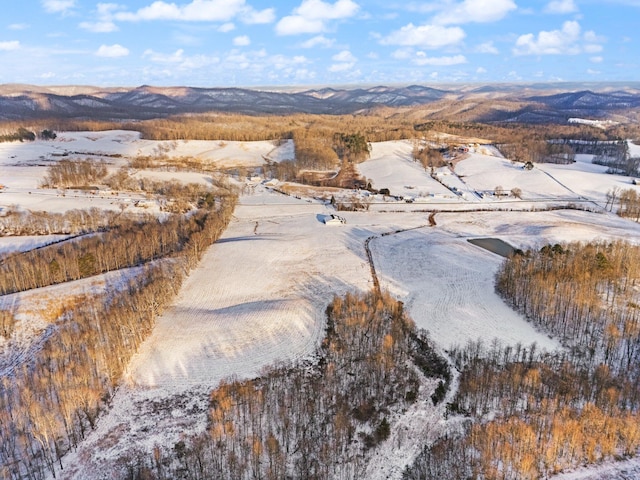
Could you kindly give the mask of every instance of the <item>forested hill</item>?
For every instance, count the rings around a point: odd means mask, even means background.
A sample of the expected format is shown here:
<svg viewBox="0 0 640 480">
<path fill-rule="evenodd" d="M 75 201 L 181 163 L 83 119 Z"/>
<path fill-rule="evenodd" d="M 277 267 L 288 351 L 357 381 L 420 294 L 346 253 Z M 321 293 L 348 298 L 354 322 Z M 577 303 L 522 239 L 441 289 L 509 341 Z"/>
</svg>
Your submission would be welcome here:
<svg viewBox="0 0 640 480">
<path fill-rule="evenodd" d="M 256 114 L 265 113 L 273 114 L 284 113 L 344 114 L 376 106 L 415 106 L 444 98 L 448 91 L 422 86 L 396 87 L 380 87 L 361 89 L 337 89 L 329 88 L 301 91 L 275 91 L 252 89 L 226 88 L 155 87 L 145 86 L 129 89 L 120 88 L 110 89 L 91 89 L 87 87 L 76 89 L 49 88 L 7 85 L 0 87 L 0 119 L 36 118 L 45 116 L 80 117 L 119 119 L 142 119 L 155 118 L 177 113 L 194 113 L 216 111 Z"/>
<path fill-rule="evenodd" d="M 492 85 L 463 84 L 431 86 L 419 85 L 305 89 L 283 89 L 211 88 L 141 86 L 134 88 L 115 87 L 108 88 L 72 86 L 60 87 L 41 87 L 26 85 L 0 85 L 0 120 L 15 120 L 45 118 L 86 118 L 106 120 L 138 120 L 164 117 L 174 114 L 214 112 L 234 112 L 248 114 L 284 114 L 299 113 L 322 114 L 350 114 L 378 107 L 394 107 L 417 108 L 428 105 L 430 117 L 441 119 L 471 121 L 515 121 L 531 123 L 562 123 L 575 116 L 600 119 L 640 116 L 640 84 L 566 84 L 533 85 L 496 84 Z"/>
</svg>

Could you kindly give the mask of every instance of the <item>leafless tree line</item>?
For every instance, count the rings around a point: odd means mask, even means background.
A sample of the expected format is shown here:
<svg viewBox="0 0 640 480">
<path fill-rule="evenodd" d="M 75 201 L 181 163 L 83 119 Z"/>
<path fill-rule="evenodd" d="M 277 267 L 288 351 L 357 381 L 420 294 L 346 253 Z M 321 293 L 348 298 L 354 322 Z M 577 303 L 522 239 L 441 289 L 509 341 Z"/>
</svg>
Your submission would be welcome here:
<svg viewBox="0 0 640 480">
<path fill-rule="evenodd" d="M 427 448 L 405 475 L 407 479 L 441 479 L 443 471 L 449 471 L 447 478 L 532 479 L 541 478 L 577 466 L 637 454 L 640 444 L 640 311 L 636 288 L 640 272 L 637 262 L 640 255 L 640 248 L 624 242 L 595 242 L 548 245 L 539 251 L 521 252 L 504 263 L 497 276 L 497 288 L 507 301 L 541 328 L 558 337 L 566 347 L 564 351 L 552 354 L 542 351 L 536 346 L 503 346 L 496 342 L 490 345 L 475 342 L 453 349 L 450 354 L 461 373 L 456 398 L 448 405 L 451 415 L 464 415 L 469 419 L 461 431 Z"/>
<path fill-rule="evenodd" d="M 91 160 L 75 160 L 63 159 L 48 168 L 48 172 L 41 186 L 44 188 L 58 188 L 81 187 L 94 185 L 98 181 L 107 176 L 107 169 L 104 163 Z"/>
<path fill-rule="evenodd" d="M 640 222 L 640 196 L 635 188 L 621 189 L 617 187 L 612 187 L 606 194 L 606 200 L 605 209 L 609 211 L 616 211 L 619 216 L 631 219 L 637 222 Z"/>
<path fill-rule="evenodd" d="M 66 234 L 73 235 L 84 234 L 103 230 L 110 226 L 115 226 L 121 221 L 125 222 L 133 221 L 129 214 L 95 208 L 69 210 L 63 213 L 21 210 L 16 207 L 9 207 L 5 215 L 0 218 L 0 235 L 7 236 L 13 235 L 17 236 L 38 235 Z"/>
<path fill-rule="evenodd" d="M 34 356 L 26 359 L 24 363 L 4 372 L 0 380 L 0 479 L 42 479 L 49 475 L 64 477 L 64 454 L 79 443 L 95 425 L 97 417 L 106 406 L 130 358 L 152 329 L 155 318 L 175 296 L 185 275 L 197 262 L 208 245 L 217 239 L 230 220 L 234 205 L 233 197 L 226 197 L 206 214 L 192 215 L 195 226 L 173 221 L 122 231 L 127 241 L 114 249 L 130 248 L 137 252 L 134 256 L 176 254 L 145 265 L 140 275 L 131 279 L 128 287 L 118 292 L 80 296 L 67 300 L 41 341 L 41 345 Z M 156 235 L 176 239 L 181 247 L 176 251 L 166 250 L 164 241 L 159 241 L 154 254 L 141 248 L 141 244 L 149 243 Z M 79 243 L 85 248 L 75 251 L 77 263 L 94 249 L 96 245 Z M 107 258 L 107 253 L 91 254 L 97 263 Z"/>
<path fill-rule="evenodd" d="M 8 294 L 84 278 L 106 272 L 144 264 L 156 259 L 191 251 L 195 244 L 201 249 L 208 245 L 219 235 L 225 224 L 215 220 L 225 218 L 234 202 L 229 198 L 221 202 L 220 209 L 199 209 L 191 215 L 173 215 L 168 218 L 160 219 L 150 216 L 138 221 L 122 222 L 107 231 L 85 236 L 23 253 L 15 253 L 3 257 L 0 266 L 0 294 Z"/>
<path fill-rule="evenodd" d="M 421 381 L 416 365 L 427 375 L 448 379 L 448 363 L 435 353 L 426 337 L 417 334 L 413 323 L 404 313 L 402 304 L 384 293 L 380 295 L 372 292 L 366 295 L 350 295 L 335 298 L 327 310 L 327 334 L 317 353 L 318 363 L 274 366 L 254 380 L 225 382 L 211 393 L 208 433 L 177 442 L 171 451 L 158 450 L 126 466 L 133 478 L 164 479 L 182 478 L 187 479 L 348 479 L 361 478 L 366 465 L 365 452 L 388 438 L 393 427 L 387 417 L 391 409 L 403 409 L 416 400 Z"/>
</svg>

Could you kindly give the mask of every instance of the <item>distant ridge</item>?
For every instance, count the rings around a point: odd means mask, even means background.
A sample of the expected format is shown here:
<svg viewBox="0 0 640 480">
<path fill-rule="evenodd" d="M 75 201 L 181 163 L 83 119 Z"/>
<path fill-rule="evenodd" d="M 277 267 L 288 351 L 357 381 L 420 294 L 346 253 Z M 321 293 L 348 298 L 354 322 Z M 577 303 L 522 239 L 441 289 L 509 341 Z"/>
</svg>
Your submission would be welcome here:
<svg viewBox="0 0 640 480">
<path fill-rule="evenodd" d="M 579 114 L 599 118 L 630 108 L 640 108 L 640 85 L 602 85 L 600 90 L 574 88 L 570 91 L 564 91 L 556 84 L 548 85 L 546 92 L 541 84 L 522 85 L 514 84 L 454 85 L 438 88 L 419 85 L 348 88 L 327 87 L 298 91 L 281 91 L 240 88 L 157 87 L 146 85 L 133 88 L 120 87 L 108 88 L 85 86 L 59 86 L 45 87 L 16 84 L 0 85 L 0 120 L 10 120 L 55 117 L 82 119 L 121 120 L 139 120 L 164 117 L 175 114 L 214 112 L 234 112 L 248 114 L 285 114 L 298 113 L 321 114 L 350 114 L 378 107 L 418 107 L 436 103 L 440 111 L 445 111 L 442 103 L 449 102 L 483 101 L 484 114 L 478 113 L 478 121 L 561 121 Z M 487 113 L 495 99 L 505 102 L 518 102 L 518 109 L 504 109 Z M 574 83 L 566 86 L 580 87 Z M 466 119 L 474 112 L 467 112 Z"/>
</svg>

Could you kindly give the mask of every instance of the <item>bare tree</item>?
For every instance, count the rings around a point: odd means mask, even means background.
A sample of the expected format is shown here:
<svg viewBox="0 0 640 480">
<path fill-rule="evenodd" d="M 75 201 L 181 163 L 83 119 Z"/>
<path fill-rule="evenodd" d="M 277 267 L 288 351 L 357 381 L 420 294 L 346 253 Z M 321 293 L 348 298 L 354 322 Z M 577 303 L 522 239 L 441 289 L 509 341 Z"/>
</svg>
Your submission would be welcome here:
<svg viewBox="0 0 640 480">
<path fill-rule="evenodd" d="M 520 188 L 516 187 L 515 187 L 511 189 L 510 194 L 515 198 L 521 199 L 522 197 L 522 191 Z"/>
</svg>

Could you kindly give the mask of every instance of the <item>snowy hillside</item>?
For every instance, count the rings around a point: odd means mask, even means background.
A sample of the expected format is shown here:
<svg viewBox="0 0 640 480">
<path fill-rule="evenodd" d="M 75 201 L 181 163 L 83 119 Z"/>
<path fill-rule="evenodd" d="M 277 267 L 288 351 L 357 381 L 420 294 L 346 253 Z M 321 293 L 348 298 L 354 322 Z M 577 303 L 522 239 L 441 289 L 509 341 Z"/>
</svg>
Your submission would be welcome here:
<svg viewBox="0 0 640 480">
<path fill-rule="evenodd" d="M 158 318 L 156 326 L 129 365 L 125 379 L 106 412 L 84 442 L 64 458 L 64 479 L 108 478 L 109 460 L 131 451 L 148 451 L 158 444 L 171 449 L 184 433 L 202 431 L 206 425 L 208 392 L 225 379 L 257 376 L 263 368 L 279 361 L 308 359 L 322 338 L 325 326 L 325 309 L 332 297 L 352 290 L 367 291 L 374 285 L 364 245 L 369 237 L 374 266 L 382 286 L 404 303 L 419 328 L 426 329 L 441 350 L 476 339 L 512 344 L 536 342 L 542 349 L 555 350 L 561 346 L 508 307 L 494 291 L 493 277 L 503 258 L 467 242 L 469 238 L 492 237 L 524 249 L 562 241 L 622 238 L 637 243 L 640 238 L 640 226 L 604 210 L 606 194 L 612 187 L 635 188 L 628 177 L 608 175 L 584 158 L 571 165 L 536 165 L 531 172 L 498 156 L 473 151 L 451 169 L 443 168 L 433 177 L 411 158 L 411 142 L 402 141 L 373 144 L 371 158 L 358 166 L 375 188 L 389 188 L 392 195 L 412 198 L 413 203 L 376 195 L 369 211 L 339 213 L 347 223 L 335 227 L 324 224 L 325 216 L 335 212 L 332 206 L 316 199 L 288 197 L 257 181 L 242 196 L 232 222 L 220 240 L 208 249 L 203 259 L 184 284 L 174 305 Z M 112 210 L 135 209 L 135 195 L 112 192 L 63 192 L 38 188 L 48 166 L 61 158 L 97 158 L 115 169 L 130 157 L 163 151 L 172 156 L 193 156 L 221 167 L 262 165 L 265 157 L 280 161 L 294 156 L 291 142 L 277 148 L 270 142 L 156 142 L 141 140 L 136 132 L 117 131 L 97 133 L 65 133 L 48 142 L 0 144 L 0 206 L 56 212 L 89 206 Z M 412 457 L 411 438 L 395 438 L 395 452 L 376 461 L 371 478 L 400 478 L 401 469 Z M 208 182 L 204 173 L 137 172 L 150 178 Z M 39 245 L 33 238 L 1 238 L 0 251 L 25 250 Z M 76 287 L 57 286 L 20 296 L 20 302 L 30 301 L 28 295 L 53 296 L 76 295 Z M 46 325 L 43 309 L 32 310 L 32 326 L 25 327 L 22 336 L 38 335 Z M 410 411 L 416 418 L 426 415 L 425 426 L 438 424 L 440 412 Z M 496 187 L 521 190 L 523 198 L 491 196 Z M 589 211 L 543 211 L 548 204 L 555 206 L 579 205 Z M 1 344 L 3 361 L 15 351 Z M 92 283 L 82 288 L 102 287 Z M 411 424 L 410 417 L 398 421 Z M 108 277 L 103 284 L 118 280 Z"/>
</svg>

